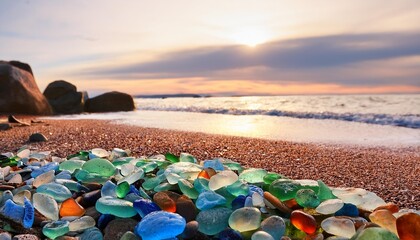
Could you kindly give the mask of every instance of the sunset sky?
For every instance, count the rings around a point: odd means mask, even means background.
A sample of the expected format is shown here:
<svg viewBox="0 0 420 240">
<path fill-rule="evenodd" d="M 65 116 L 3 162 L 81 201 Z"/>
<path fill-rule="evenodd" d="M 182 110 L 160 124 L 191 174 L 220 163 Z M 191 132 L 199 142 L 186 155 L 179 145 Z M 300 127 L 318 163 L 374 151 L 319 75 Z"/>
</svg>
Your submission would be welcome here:
<svg viewBox="0 0 420 240">
<path fill-rule="evenodd" d="M 148 1 L 130 0 L 125 1 L 95 0 L 53 0 L 2 0 L 0 4 L 0 60 L 19 60 L 31 64 L 41 91 L 53 80 L 63 79 L 75 84 L 79 90 L 86 90 L 91 94 L 114 90 L 136 94 L 195 93 L 219 95 L 310 94 L 326 93 L 330 94 L 353 93 L 420 93 L 420 0 L 401 0 L 397 1 L 379 0 L 334 0 L 324 1 L 302 0 L 298 1 L 270 0 L 216 0 L 208 1 L 186 0 L 167 1 L 161 0 Z"/>
</svg>

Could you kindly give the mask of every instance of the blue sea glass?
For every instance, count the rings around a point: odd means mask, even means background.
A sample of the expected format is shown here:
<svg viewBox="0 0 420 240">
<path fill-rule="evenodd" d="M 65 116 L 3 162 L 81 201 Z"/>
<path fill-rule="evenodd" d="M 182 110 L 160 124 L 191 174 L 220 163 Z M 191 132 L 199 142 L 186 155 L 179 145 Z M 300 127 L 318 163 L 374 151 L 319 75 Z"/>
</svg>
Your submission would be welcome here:
<svg viewBox="0 0 420 240">
<path fill-rule="evenodd" d="M 161 210 L 159 206 L 150 200 L 148 199 L 139 199 L 135 201 L 134 201 L 133 205 L 134 209 L 138 212 L 141 217 L 143 218 L 148 214 L 152 212 L 159 211 Z"/>
<path fill-rule="evenodd" d="M 201 192 L 197 199 L 196 203 L 196 207 L 201 210 L 211 209 L 212 208 L 226 204 L 226 199 L 222 196 L 212 191 Z"/>
<path fill-rule="evenodd" d="M 182 233 L 186 226 L 186 222 L 184 218 L 177 213 L 173 213 L 162 211 L 157 211 L 148 214 L 143 218 L 135 228 L 135 233 L 140 236 L 141 236 L 143 240 L 168 239 L 173 238 Z"/>
</svg>

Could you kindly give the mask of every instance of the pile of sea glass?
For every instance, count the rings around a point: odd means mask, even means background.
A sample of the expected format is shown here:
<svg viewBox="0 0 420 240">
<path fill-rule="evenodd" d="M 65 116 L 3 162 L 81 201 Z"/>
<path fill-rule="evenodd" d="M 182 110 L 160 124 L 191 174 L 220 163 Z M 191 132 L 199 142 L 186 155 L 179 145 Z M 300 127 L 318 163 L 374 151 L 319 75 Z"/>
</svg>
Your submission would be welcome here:
<svg viewBox="0 0 420 240">
<path fill-rule="evenodd" d="M 64 158 L 52 156 L 50 152 L 39 152 L 23 147 L 16 153 L 4 153 L 0 155 L 1 206 L 0 213 L 0 239 L 24 239 L 42 239 L 46 237 L 52 239 L 121 239 L 128 240 L 141 239 L 145 240 L 160 239 L 219 239 L 223 240 L 250 239 L 254 240 L 309 239 L 420 239 L 420 211 L 399 208 L 394 204 L 385 202 L 374 193 L 358 188 L 331 188 L 319 180 L 293 180 L 279 174 L 256 168 L 245 168 L 238 163 L 227 159 L 219 158 L 199 162 L 195 157 L 184 152 L 179 156 L 170 154 L 147 157 L 131 157 L 129 151 L 116 148 L 111 151 L 97 148 L 89 151 L 82 151 Z M 128 224 L 134 222 L 132 229 L 117 228 L 110 231 L 112 222 L 122 220 Z"/>
</svg>

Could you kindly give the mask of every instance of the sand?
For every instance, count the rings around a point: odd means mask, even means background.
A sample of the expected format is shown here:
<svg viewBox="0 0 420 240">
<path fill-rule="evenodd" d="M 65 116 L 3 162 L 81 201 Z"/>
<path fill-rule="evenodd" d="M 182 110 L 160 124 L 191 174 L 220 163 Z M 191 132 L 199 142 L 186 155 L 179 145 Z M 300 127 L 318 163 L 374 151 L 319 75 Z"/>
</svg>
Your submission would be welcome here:
<svg viewBox="0 0 420 240">
<path fill-rule="evenodd" d="M 377 194 L 386 201 L 397 203 L 402 208 L 409 208 L 420 209 L 420 147 L 396 148 L 360 147 L 344 145 L 298 143 L 208 134 L 166 130 L 114 124 L 104 120 L 42 120 L 42 123 L 34 123 L 29 126 L 14 127 L 5 131 L 0 131 L 0 152 L 15 151 L 23 145 L 28 145 L 32 148 L 39 150 L 52 151 L 53 155 L 63 157 L 81 150 L 87 150 L 98 147 L 110 150 L 115 147 L 131 150 L 134 156 L 161 154 L 169 152 L 176 154 L 187 152 L 202 160 L 220 157 L 228 158 L 239 162 L 245 166 L 263 168 L 269 171 L 277 172 L 294 179 L 320 179 L 330 186 L 339 187 L 357 187 L 364 188 Z M 37 131 L 45 135 L 50 140 L 40 143 L 28 143 L 29 136 Z M 30 122 L 33 117 L 20 117 L 25 121 Z"/>
</svg>

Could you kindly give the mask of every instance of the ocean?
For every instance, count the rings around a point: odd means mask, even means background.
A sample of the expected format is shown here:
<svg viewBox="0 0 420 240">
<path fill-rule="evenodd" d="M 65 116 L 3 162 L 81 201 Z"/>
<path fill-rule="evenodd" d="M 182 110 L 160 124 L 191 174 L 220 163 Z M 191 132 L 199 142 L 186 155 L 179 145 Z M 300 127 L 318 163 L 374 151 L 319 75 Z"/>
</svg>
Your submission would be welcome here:
<svg viewBox="0 0 420 240">
<path fill-rule="evenodd" d="M 370 146 L 401 147 L 420 146 L 420 94 L 392 94 L 387 95 L 314 95 L 268 96 L 222 97 L 188 98 L 135 98 L 137 111 L 129 112 L 86 114 L 53 117 L 61 119 L 100 119 L 111 120 L 115 123 L 165 129 L 217 134 L 299 142 L 305 142 Z"/>
</svg>

